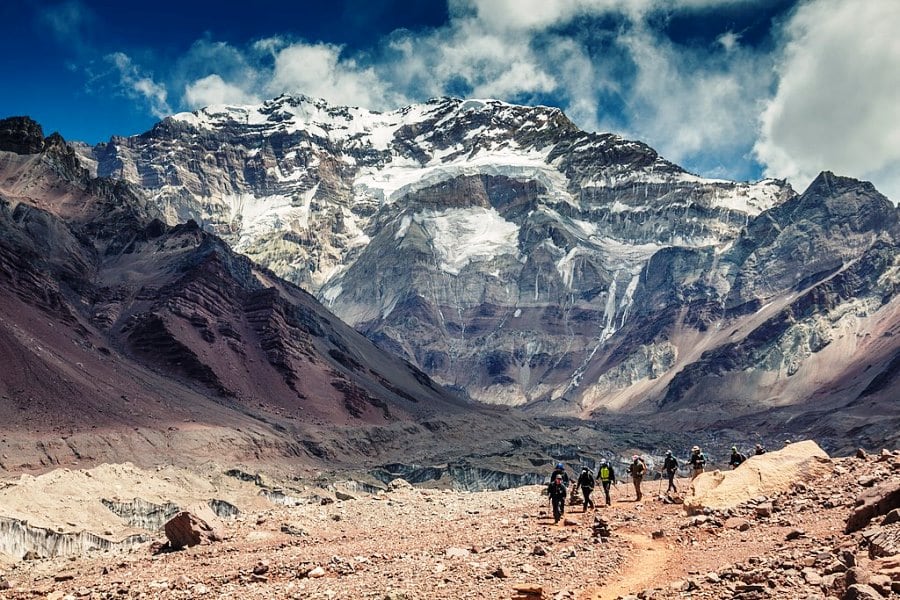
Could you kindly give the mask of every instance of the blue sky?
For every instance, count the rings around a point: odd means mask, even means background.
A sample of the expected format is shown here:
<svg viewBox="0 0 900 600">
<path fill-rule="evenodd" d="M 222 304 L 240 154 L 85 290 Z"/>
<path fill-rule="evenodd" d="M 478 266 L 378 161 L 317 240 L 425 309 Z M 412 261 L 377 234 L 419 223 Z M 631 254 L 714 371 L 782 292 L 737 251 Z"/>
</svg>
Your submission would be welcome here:
<svg viewBox="0 0 900 600">
<path fill-rule="evenodd" d="M 283 93 L 308 94 L 336 103 L 386 110 L 442 95 L 497 98 L 512 102 L 559 106 L 583 129 L 612 132 L 649 143 L 667 158 L 698 174 L 744 180 L 769 176 L 787 178 L 800 190 L 822 169 L 869 180 L 895 201 L 900 200 L 900 27 L 900 0 L 374 0 L 207 2 L 157 0 L 151 4 L 86 0 L 11 0 L 0 5 L 0 49 L 5 57 L 0 116 L 27 114 L 68 139 L 96 143 L 112 136 L 142 133 L 164 116 L 210 104 L 260 102 Z"/>
</svg>

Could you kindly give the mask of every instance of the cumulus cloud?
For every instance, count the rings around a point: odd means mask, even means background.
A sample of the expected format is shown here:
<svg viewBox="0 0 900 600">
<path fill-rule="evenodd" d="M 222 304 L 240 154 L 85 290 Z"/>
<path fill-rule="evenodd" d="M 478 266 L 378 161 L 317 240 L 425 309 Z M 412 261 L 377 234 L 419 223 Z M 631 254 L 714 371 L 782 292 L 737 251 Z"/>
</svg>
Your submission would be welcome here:
<svg viewBox="0 0 900 600">
<path fill-rule="evenodd" d="M 341 47 L 329 44 L 294 43 L 274 51 L 274 68 L 266 88 L 272 96 L 283 93 L 302 94 L 322 98 L 332 103 L 378 109 L 389 108 L 398 97 L 376 73 L 373 67 L 360 66 L 354 58 L 341 58 Z"/>
<path fill-rule="evenodd" d="M 760 138 L 755 146 L 756 157 L 765 165 L 767 175 L 788 178 L 802 190 L 819 171 L 826 170 L 873 181 L 878 189 L 896 202 L 900 201 L 900 41 L 895 26 L 900 22 L 900 4 L 891 0 L 871 0 L 851 3 L 838 0 L 817 0 L 800 6 L 785 26 L 783 50 L 777 64 L 778 84 L 776 92 L 762 113 Z"/>
<path fill-rule="evenodd" d="M 766 96 L 772 81 L 766 58 L 737 47 L 737 40 L 729 47 L 718 46 L 718 50 L 695 50 L 679 48 L 646 27 L 640 27 L 621 39 L 636 66 L 634 81 L 628 91 L 628 107 L 625 112 L 622 127 L 634 136 L 648 142 L 669 159 L 682 164 L 687 163 L 710 174 L 741 176 L 750 172 L 736 173 L 732 165 L 744 161 L 743 156 L 748 153 L 756 134 L 756 120 L 759 104 Z"/>
<path fill-rule="evenodd" d="M 185 101 L 190 108 L 194 109 L 212 105 L 230 104 L 235 105 L 260 103 L 261 99 L 236 85 L 225 82 L 219 74 L 212 74 L 190 83 L 186 86 L 184 95 Z"/>
<path fill-rule="evenodd" d="M 118 87 L 127 97 L 145 102 L 152 115 L 161 118 L 169 115 L 173 112 L 167 102 L 168 92 L 164 85 L 155 81 L 152 76 L 143 72 L 141 68 L 134 64 L 129 56 L 120 52 L 106 56 L 106 60 L 112 65 L 118 74 Z"/>
</svg>

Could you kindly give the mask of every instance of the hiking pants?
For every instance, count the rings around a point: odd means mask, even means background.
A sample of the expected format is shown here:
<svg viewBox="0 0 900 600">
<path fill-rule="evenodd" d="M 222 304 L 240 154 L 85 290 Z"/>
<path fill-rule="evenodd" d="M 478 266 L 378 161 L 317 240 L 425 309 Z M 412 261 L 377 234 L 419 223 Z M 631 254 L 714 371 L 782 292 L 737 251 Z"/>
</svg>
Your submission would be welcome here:
<svg viewBox="0 0 900 600">
<path fill-rule="evenodd" d="M 594 509 L 594 503 L 590 497 L 592 493 L 593 489 L 592 487 L 583 486 L 581 487 L 583 498 L 583 509 L 586 510 L 588 506 Z"/>
<path fill-rule="evenodd" d="M 642 498 L 641 485 L 643 476 L 632 476 L 632 478 L 636 494 L 636 498 L 639 502 Z"/>
<path fill-rule="evenodd" d="M 566 498 L 565 496 L 555 496 L 551 498 L 553 510 L 554 522 L 557 524 L 564 513 Z"/>
<path fill-rule="evenodd" d="M 702 466 L 698 466 L 700 467 L 694 467 L 692 474 L 692 479 L 697 477 L 700 474 L 704 472 L 704 467 Z"/>
<path fill-rule="evenodd" d="M 669 491 L 673 491 L 677 493 L 677 488 L 674 482 L 674 479 L 676 474 L 676 470 L 667 471 L 668 483 L 667 494 Z"/>
<path fill-rule="evenodd" d="M 611 480 L 609 481 L 601 481 L 601 482 L 605 496 L 605 501 L 607 506 L 611 504 L 610 489 L 612 482 Z"/>
</svg>

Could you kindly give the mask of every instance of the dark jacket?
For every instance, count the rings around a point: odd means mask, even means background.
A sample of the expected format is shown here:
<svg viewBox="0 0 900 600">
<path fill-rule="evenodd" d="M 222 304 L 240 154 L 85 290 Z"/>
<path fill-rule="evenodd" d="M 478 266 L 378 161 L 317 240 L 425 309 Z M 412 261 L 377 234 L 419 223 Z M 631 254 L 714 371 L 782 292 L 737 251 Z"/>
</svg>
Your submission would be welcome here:
<svg viewBox="0 0 900 600">
<path fill-rule="evenodd" d="M 695 469 L 701 468 L 705 466 L 706 462 L 706 458 L 702 452 L 694 452 L 691 456 L 687 462 Z"/>
<path fill-rule="evenodd" d="M 551 473 L 550 480 L 551 484 L 555 479 L 557 475 L 561 475 L 564 485 L 568 486 L 570 480 L 568 475 L 564 469 L 556 469 Z"/>
<path fill-rule="evenodd" d="M 577 483 L 580 487 L 593 489 L 595 484 L 595 480 L 592 474 L 588 471 L 582 471 Z"/>
<path fill-rule="evenodd" d="M 678 460 L 673 456 L 667 456 L 664 461 L 663 467 L 665 471 L 670 472 L 674 472 L 678 470 Z"/>
<path fill-rule="evenodd" d="M 736 467 L 743 463 L 747 459 L 745 459 L 744 455 L 736 451 L 733 451 L 730 459 L 729 463 L 732 467 Z"/>
<path fill-rule="evenodd" d="M 567 486 L 563 483 L 557 483 L 555 479 L 548 485 L 547 492 L 548 496 L 557 499 L 561 498 L 565 498 L 567 494 Z"/>
</svg>

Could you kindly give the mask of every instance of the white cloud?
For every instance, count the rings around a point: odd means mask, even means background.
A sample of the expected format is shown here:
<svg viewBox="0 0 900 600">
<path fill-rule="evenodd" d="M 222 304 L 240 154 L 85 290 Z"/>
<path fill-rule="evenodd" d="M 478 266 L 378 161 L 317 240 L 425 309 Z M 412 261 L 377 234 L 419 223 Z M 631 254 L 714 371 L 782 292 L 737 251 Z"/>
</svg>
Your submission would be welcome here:
<svg viewBox="0 0 900 600">
<path fill-rule="evenodd" d="M 389 85 L 378 76 L 373 68 L 360 66 L 354 59 L 341 59 L 341 47 L 328 44 L 294 43 L 276 51 L 274 67 L 266 89 L 273 96 L 283 93 L 302 94 L 322 98 L 332 103 L 378 109 L 389 108 L 397 96 L 390 90 Z"/>
<path fill-rule="evenodd" d="M 730 165 L 744 161 L 743 156 L 749 151 L 756 134 L 758 107 L 767 94 L 771 81 L 767 59 L 740 48 L 736 41 L 728 50 L 721 44 L 709 49 L 688 49 L 676 46 L 647 27 L 635 27 L 632 32 L 619 38 L 636 68 L 634 79 L 625 91 L 627 104 L 622 125 L 627 134 L 650 144 L 668 159 L 679 164 L 697 165 L 707 172 L 728 173 Z M 731 171 L 731 176 L 742 175 Z"/>
<path fill-rule="evenodd" d="M 193 109 L 211 105 L 232 104 L 251 104 L 260 103 L 261 99 L 238 86 L 224 81 L 218 74 L 212 74 L 188 84 L 185 89 L 184 99 L 188 106 Z"/>
<path fill-rule="evenodd" d="M 864 2 L 845 2 L 841 0 L 817 0 L 800 6 L 784 28 L 785 43 L 777 66 L 778 90 L 761 115 L 761 136 L 755 146 L 756 157 L 765 165 L 767 175 L 787 178 L 802 190 L 819 171 L 825 170 L 873 181 L 877 188 L 896 202 L 900 201 L 900 39 L 896 31 L 900 18 L 900 3 L 890 0 L 868 0 Z"/>
<path fill-rule="evenodd" d="M 131 98 L 145 101 L 149 109 L 154 116 L 161 118 L 170 115 L 172 111 L 167 102 L 168 93 L 165 86 L 155 81 L 151 76 L 146 74 L 133 62 L 129 56 L 120 52 L 107 55 L 106 59 L 115 68 L 119 78 L 118 85 L 125 95 Z"/>
</svg>

